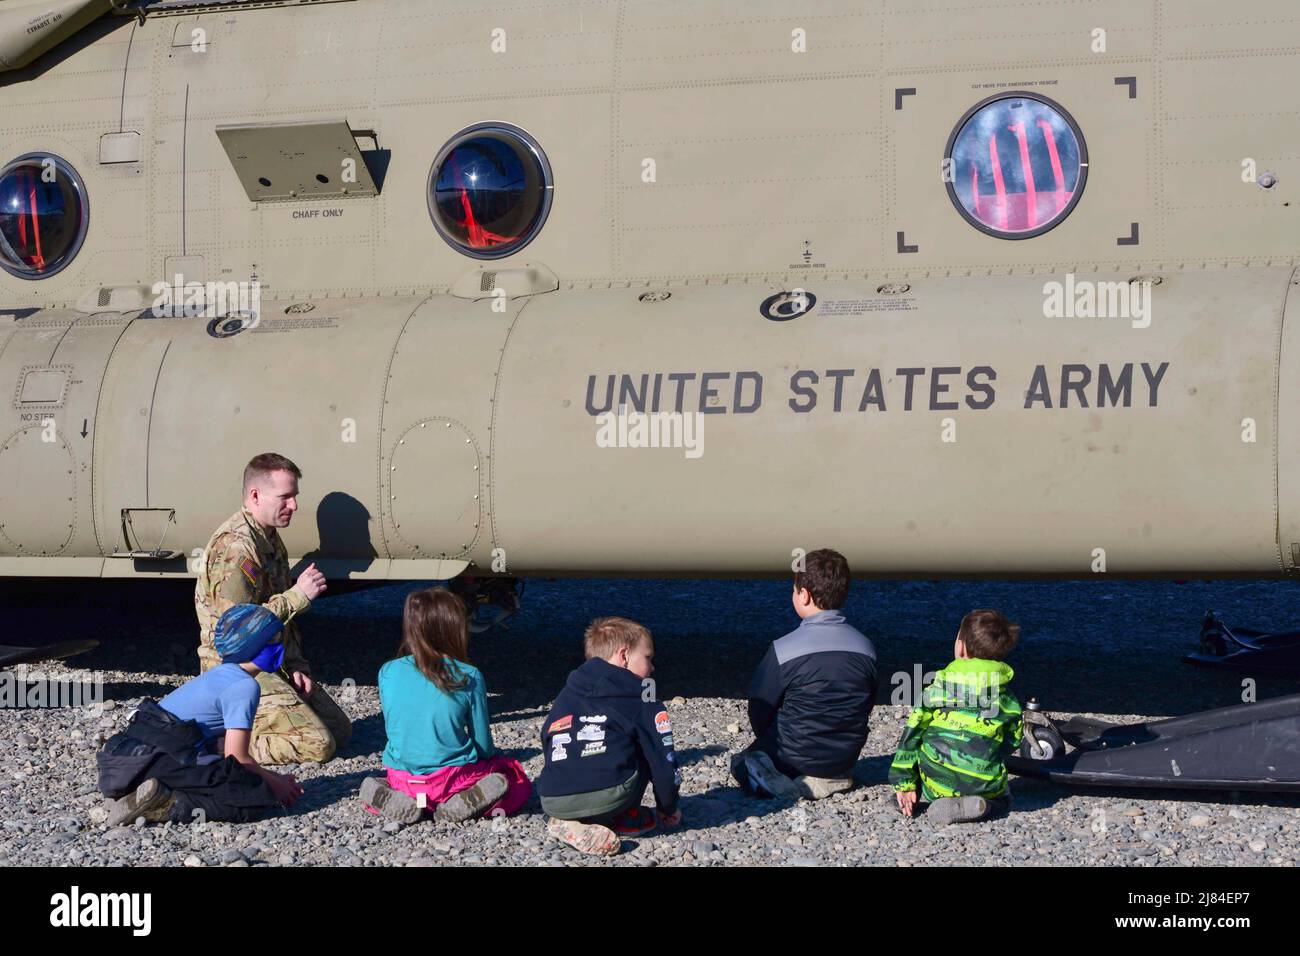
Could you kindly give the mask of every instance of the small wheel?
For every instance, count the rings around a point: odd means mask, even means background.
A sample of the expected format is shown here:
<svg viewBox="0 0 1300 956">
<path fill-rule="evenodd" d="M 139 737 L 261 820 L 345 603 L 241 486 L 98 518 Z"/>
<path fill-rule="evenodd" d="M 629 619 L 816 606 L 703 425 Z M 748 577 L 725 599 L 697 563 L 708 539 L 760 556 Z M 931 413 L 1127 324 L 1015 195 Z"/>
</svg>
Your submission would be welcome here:
<svg viewBox="0 0 1300 956">
<path fill-rule="evenodd" d="M 1033 760 L 1050 760 L 1065 753 L 1065 744 L 1063 739 L 1057 731 L 1051 727 L 1035 725 L 1030 725 L 1025 728 L 1020 748 L 1021 756 Z"/>
</svg>

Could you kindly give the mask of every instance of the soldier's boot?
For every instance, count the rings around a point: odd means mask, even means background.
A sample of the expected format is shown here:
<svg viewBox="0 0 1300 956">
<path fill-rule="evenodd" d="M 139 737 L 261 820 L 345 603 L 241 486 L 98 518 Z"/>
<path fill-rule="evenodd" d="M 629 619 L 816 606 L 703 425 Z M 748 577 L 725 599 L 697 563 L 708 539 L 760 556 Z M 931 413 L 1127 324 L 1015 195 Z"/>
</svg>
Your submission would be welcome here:
<svg viewBox="0 0 1300 956">
<path fill-rule="evenodd" d="M 365 806 L 372 808 L 385 818 L 400 823 L 409 825 L 420 821 L 422 811 L 417 801 L 406 794 L 393 789 L 384 779 L 371 777 L 364 780 L 360 789 L 360 798 Z"/>
<path fill-rule="evenodd" d="M 472 787 L 457 793 L 436 807 L 434 816 L 438 822 L 446 822 L 459 823 L 481 814 L 506 795 L 508 784 L 506 777 L 500 773 L 492 773 L 487 775 Z"/>
<path fill-rule="evenodd" d="M 175 801 L 175 797 L 171 790 L 156 779 L 150 778 L 139 785 L 135 791 L 115 801 L 111 805 L 107 822 L 109 826 L 120 826 L 128 824 L 142 817 L 148 822 L 165 822 L 168 818 Z"/>
</svg>

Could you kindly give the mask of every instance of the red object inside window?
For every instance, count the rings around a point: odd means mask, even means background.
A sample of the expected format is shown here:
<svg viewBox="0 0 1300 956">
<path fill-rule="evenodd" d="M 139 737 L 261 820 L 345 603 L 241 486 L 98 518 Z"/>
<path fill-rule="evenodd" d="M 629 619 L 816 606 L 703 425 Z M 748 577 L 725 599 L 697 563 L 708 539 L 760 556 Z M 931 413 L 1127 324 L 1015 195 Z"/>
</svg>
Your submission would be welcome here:
<svg viewBox="0 0 1300 956">
<path fill-rule="evenodd" d="M 1055 129 L 1051 120 L 1018 118 L 989 134 L 985 142 L 966 152 L 969 157 L 970 204 L 967 209 L 977 220 L 995 230 L 1011 233 L 1035 230 L 1057 218 L 1070 203 L 1074 191 L 1066 188 L 1066 179 Z M 1040 173 L 1044 171 L 1044 159 L 1050 166 L 1052 180 L 1050 188 L 1034 179 L 1035 159 Z M 985 184 L 985 191 L 981 193 L 981 179 Z M 991 179 L 992 191 L 987 188 Z"/>
</svg>

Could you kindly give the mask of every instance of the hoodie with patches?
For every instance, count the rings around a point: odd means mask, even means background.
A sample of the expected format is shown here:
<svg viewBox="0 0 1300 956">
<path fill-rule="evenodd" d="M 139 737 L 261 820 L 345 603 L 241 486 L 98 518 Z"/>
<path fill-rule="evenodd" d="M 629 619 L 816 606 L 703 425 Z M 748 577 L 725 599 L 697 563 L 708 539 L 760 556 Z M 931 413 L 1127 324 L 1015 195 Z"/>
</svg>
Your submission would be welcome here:
<svg viewBox="0 0 1300 956">
<path fill-rule="evenodd" d="M 661 702 L 643 700 L 643 683 L 635 673 L 594 657 L 571 672 L 541 729 L 545 764 L 536 784 L 538 794 L 547 798 L 600 791 L 624 784 L 644 766 L 649 773 L 658 809 L 665 814 L 676 812 L 681 779 L 674 754 L 672 729 L 668 713 Z"/>
</svg>

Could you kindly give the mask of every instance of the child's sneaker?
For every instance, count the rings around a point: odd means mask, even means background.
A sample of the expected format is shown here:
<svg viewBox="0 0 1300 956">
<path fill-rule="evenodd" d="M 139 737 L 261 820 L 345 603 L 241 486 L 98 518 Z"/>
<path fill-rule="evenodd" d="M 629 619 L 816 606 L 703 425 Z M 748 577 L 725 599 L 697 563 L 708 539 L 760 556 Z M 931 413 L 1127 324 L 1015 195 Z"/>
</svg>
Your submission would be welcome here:
<svg viewBox="0 0 1300 956">
<path fill-rule="evenodd" d="M 637 806 L 620 814 L 610 823 L 610 827 L 619 837 L 632 838 L 637 837 L 653 831 L 657 825 L 654 812 L 647 807 Z"/>
<path fill-rule="evenodd" d="M 384 779 L 372 777 L 364 780 L 360 789 L 360 798 L 364 805 L 391 821 L 409 825 L 420 821 L 422 811 L 417 802 L 407 794 L 394 790 Z"/>
<path fill-rule="evenodd" d="M 820 800 L 841 792 L 845 792 L 852 789 L 854 785 L 854 780 L 847 778 L 823 778 L 805 775 L 796 778 L 795 783 L 804 797 L 814 800 Z"/>
<path fill-rule="evenodd" d="M 436 807 L 434 815 L 436 820 L 442 822 L 461 823 L 481 814 L 505 796 L 508 788 L 508 781 L 502 773 L 492 773 L 484 777 L 472 787 L 457 793 Z"/>
<path fill-rule="evenodd" d="M 167 820 L 175 800 L 173 792 L 157 779 L 150 778 L 139 785 L 134 792 L 114 801 L 111 806 L 107 822 L 109 826 L 119 826 L 129 824 L 142 816 L 147 822 L 161 823 Z"/>
<path fill-rule="evenodd" d="M 770 757 L 762 751 L 753 751 L 745 756 L 744 765 L 750 785 L 756 790 L 776 798 L 795 800 L 802 795 L 795 783 L 776 769 Z"/>
<path fill-rule="evenodd" d="M 621 845 L 618 835 L 608 827 L 598 824 L 552 818 L 548 823 L 547 830 L 548 835 L 565 843 L 580 852 L 591 855 L 611 856 L 618 853 Z"/>
<path fill-rule="evenodd" d="M 988 802 L 982 797 L 974 796 L 965 797 L 946 797 L 935 800 L 926 811 L 926 816 L 935 823 L 941 825 L 979 821 L 989 814 Z"/>
</svg>

